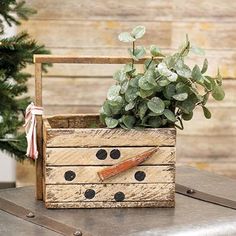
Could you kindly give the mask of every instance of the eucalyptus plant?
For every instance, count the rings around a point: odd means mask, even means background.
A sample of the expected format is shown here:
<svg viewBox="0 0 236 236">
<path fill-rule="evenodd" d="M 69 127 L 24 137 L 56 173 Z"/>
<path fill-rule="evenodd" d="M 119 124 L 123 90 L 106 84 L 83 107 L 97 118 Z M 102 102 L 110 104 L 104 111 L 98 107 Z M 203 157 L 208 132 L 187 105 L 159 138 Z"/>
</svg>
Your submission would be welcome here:
<svg viewBox="0 0 236 236">
<path fill-rule="evenodd" d="M 196 48 L 191 46 L 187 35 L 184 43 L 174 55 L 164 55 L 156 45 L 151 45 L 148 51 L 144 46 L 136 46 L 137 40 L 143 37 L 145 33 L 145 26 L 137 26 L 130 32 L 124 32 L 118 35 L 119 40 L 123 42 L 132 44 L 132 48 L 127 49 L 131 58 L 131 62 L 123 66 L 120 70 L 116 71 L 113 77 L 117 82 L 109 88 L 106 99 L 101 109 L 100 114 L 101 121 L 109 128 L 121 127 L 125 129 L 130 129 L 140 127 L 152 127 L 154 128 L 175 126 L 183 130 L 183 120 L 192 120 L 194 109 L 199 106 L 202 108 L 204 114 L 207 119 L 211 119 L 211 113 L 206 105 L 210 95 L 216 100 L 222 100 L 225 95 L 222 85 L 222 78 L 219 71 L 215 79 L 206 74 L 208 67 L 208 61 L 205 59 L 202 66 L 196 65 L 191 69 L 185 62 L 185 60 L 191 50 L 196 52 Z M 136 64 L 143 64 L 143 70 L 139 71 Z M 149 50 L 150 56 L 145 56 Z"/>
</svg>

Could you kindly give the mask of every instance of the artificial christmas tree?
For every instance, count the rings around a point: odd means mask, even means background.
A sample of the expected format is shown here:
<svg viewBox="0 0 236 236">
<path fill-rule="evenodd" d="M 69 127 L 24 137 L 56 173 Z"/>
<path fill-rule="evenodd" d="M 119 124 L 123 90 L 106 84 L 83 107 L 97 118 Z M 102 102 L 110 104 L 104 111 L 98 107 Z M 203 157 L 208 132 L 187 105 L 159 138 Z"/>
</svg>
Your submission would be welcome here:
<svg viewBox="0 0 236 236">
<path fill-rule="evenodd" d="M 4 24 L 11 26 L 14 24 L 19 26 L 20 22 L 18 19 L 27 20 L 30 15 L 36 13 L 36 11 L 26 6 L 24 1 L 18 2 L 14 0 L 5 0 L 0 2 L 0 15 L 2 19 L 0 22 L 0 149 L 9 153 L 18 159 L 25 159 L 26 143 L 25 134 L 20 132 L 19 130 L 23 123 L 25 107 L 26 108 L 30 101 L 29 97 L 26 97 L 27 88 L 26 84 L 27 80 L 31 75 L 22 70 L 29 64 L 33 63 L 33 54 L 42 54 L 49 53 L 49 51 L 45 49 L 44 45 L 38 44 L 35 40 L 31 39 L 27 32 L 22 32 L 12 37 L 4 38 Z"/>
</svg>

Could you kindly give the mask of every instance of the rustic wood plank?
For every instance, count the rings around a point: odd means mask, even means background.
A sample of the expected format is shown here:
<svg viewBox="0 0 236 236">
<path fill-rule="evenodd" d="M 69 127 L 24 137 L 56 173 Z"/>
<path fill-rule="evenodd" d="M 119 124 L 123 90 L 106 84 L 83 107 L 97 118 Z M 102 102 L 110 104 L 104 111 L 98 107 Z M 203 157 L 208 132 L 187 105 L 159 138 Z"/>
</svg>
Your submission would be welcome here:
<svg viewBox="0 0 236 236">
<path fill-rule="evenodd" d="M 43 135 L 42 116 L 37 114 L 36 119 L 37 141 L 38 157 L 35 162 L 36 162 L 36 199 L 41 200 L 43 199 Z M 35 67 L 35 105 L 41 107 L 42 105 L 42 71 L 41 64 L 36 62 Z"/>
<path fill-rule="evenodd" d="M 114 27 L 109 27 L 110 21 L 74 21 L 70 20 L 64 21 L 31 20 L 22 24 L 22 29 L 27 29 L 30 35 L 39 41 L 45 43 L 47 47 L 72 47 L 76 45 L 82 47 L 103 47 L 128 47 L 117 39 L 119 32 L 128 31 L 132 29 L 135 26 L 140 24 L 146 26 L 146 36 L 140 40 L 140 44 L 147 46 L 155 43 L 161 47 L 170 48 L 174 47 L 174 48 L 184 41 L 186 32 L 189 36 L 189 37 L 193 43 L 208 49 L 223 49 L 236 48 L 236 43 L 234 39 L 236 36 L 235 28 L 236 26 L 236 22 L 225 23 L 220 21 L 218 22 L 171 22 L 167 21 L 157 22 L 142 22 L 124 21 L 114 24 Z M 70 37 L 65 37 L 65 35 L 72 35 Z"/>
<path fill-rule="evenodd" d="M 65 166 L 55 167 L 46 167 L 45 184 L 83 184 L 88 183 L 92 184 L 101 183 L 122 183 L 126 184 L 131 183 L 170 183 L 174 182 L 175 176 L 175 169 L 173 165 L 171 166 L 140 166 L 134 167 L 118 175 L 103 181 L 101 181 L 97 173 L 102 170 L 106 166 L 82 166 L 84 167 L 76 166 L 71 166 L 63 167 Z M 143 171 L 146 175 L 143 181 L 139 181 L 135 179 L 135 173 L 138 171 Z M 73 171 L 75 174 L 75 178 L 70 181 L 65 180 L 65 173 L 68 171 Z"/>
<path fill-rule="evenodd" d="M 214 136 L 208 136 L 203 133 L 202 135 L 179 135 L 182 133 L 178 133 L 177 138 L 177 145 L 176 150 L 177 154 L 176 154 L 178 162 L 205 162 L 210 163 L 208 162 L 224 164 L 230 163 L 228 164 L 236 163 L 235 154 L 235 149 L 234 145 L 232 145 L 236 143 L 236 136 L 225 135 L 221 136 L 220 135 Z"/>
<path fill-rule="evenodd" d="M 130 130 L 126 130 L 119 128 L 115 129 L 101 128 L 97 129 L 89 128 L 83 128 L 79 129 L 49 129 L 47 132 L 47 147 L 86 147 L 109 146 L 118 146 L 116 147 L 125 146 L 175 146 L 175 134 L 176 130 L 173 128 L 149 129 L 137 130 L 134 129 Z"/>
<path fill-rule="evenodd" d="M 201 107 L 195 108 L 194 115 L 191 121 L 184 121 L 184 127 L 185 127 L 183 131 L 179 130 L 178 129 L 178 133 L 182 135 L 199 135 L 214 136 L 218 135 L 223 136 L 236 135 L 236 123 L 235 116 L 231 115 L 236 113 L 236 107 L 227 107 L 221 106 L 221 102 L 218 102 L 219 106 L 217 107 L 213 107 L 209 106 L 209 110 L 211 111 L 212 115 L 211 119 L 207 119 L 205 118 Z M 77 114 L 82 112 L 83 113 L 98 113 L 100 108 L 99 106 L 71 106 L 57 106 L 53 107 L 51 106 L 45 107 L 45 112 L 49 111 L 55 114 L 62 111 L 66 113 L 73 113 Z"/>
<path fill-rule="evenodd" d="M 69 20 L 65 21 L 61 20 L 53 20 L 49 21 L 45 20 L 32 20 L 30 21 L 22 22 L 21 30 L 27 29 L 28 33 L 34 38 L 40 42 L 44 42 L 47 47 L 75 47 L 73 46 L 87 47 L 94 46 L 98 47 L 117 46 L 121 46 L 128 47 L 117 39 L 119 33 L 121 32 L 130 30 L 134 27 L 141 24 L 147 27 L 147 31 L 145 39 L 141 39 L 139 43 L 144 43 L 149 45 L 154 43 L 152 38 L 155 38 L 155 43 L 160 46 L 165 47 L 170 47 L 171 43 L 171 39 L 172 23 L 167 21 L 168 22 L 117 22 L 112 25 L 110 21 L 77 21 Z"/>
<path fill-rule="evenodd" d="M 232 22 L 226 23 L 220 21 L 218 22 L 191 22 L 187 23 L 183 22 L 173 22 L 172 27 L 172 43 L 171 47 L 176 47 L 183 42 L 183 35 L 188 34 L 191 42 L 200 46 L 203 48 L 227 49 L 231 49 L 236 48 L 236 42 L 235 40 L 236 36 L 236 32 L 233 30 L 236 26 L 236 21 Z"/>
<path fill-rule="evenodd" d="M 87 202 L 83 201 L 85 202 L 60 202 L 56 203 L 52 202 L 46 202 L 45 205 L 48 208 L 87 208 L 85 209 L 92 208 L 125 208 L 130 207 L 128 208 L 137 207 L 156 207 L 160 208 L 163 207 L 167 208 L 171 208 L 175 206 L 175 201 L 158 201 L 132 202 L 112 202 L 112 205 L 111 202 Z"/>
<path fill-rule="evenodd" d="M 119 149 L 120 153 L 120 157 L 117 159 L 112 159 L 110 156 L 112 151 L 117 149 L 113 148 L 106 147 L 102 148 L 107 152 L 107 157 L 103 160 L 99 160 L 96 155 L 101 148 L 47 148 L 46 158 L 45 163 L 47 166 L 54 165 L 52 166 L 65 165 L 71 166 L 76 165 L 113 165 L 121 161 L 123 161 L 132 156 L 147 151 L 151 147 L 120 147 Z M 143 165 L 148 165 L 169 164 L 175 164 L 175 147 L 160 147 L 158 151 L 150 158 L 143 163 Z"/>
<path fill-rule="evenodd" d="M 170 1 L 162 0 L 136 0 L 135 4 L 127 0 L 116 1 L 108 0 L 109 1 L 96 0 L 96 3 L 87 0 L 72 0 L 68 1 L 58 0 L 26 0 L 27 4 L 37 9 L 38 13 L 31 18 L 42 20 L 61 19 L 69 20 L 67 19 L 80 20 L 100 20 L 121 21 L 125 19 L 134 21 L 138 20 L 149 21 L 171 20 L 190 21 L 194 20 L 201 21 L 207 20 L 216 21 L 220 20 L 223 21 L 234 21 L 236 14 L 236 5 L 234 1 L 227 0 L 223 1 L 219 0 L 210 0 L 206 2 L 205 0 L 168 0 Z"/>
<path fill-rule="evenodd" d="M 80 108 L 80 105 L 84 106 L 88 105 L 88 113 L 89 111 L 89 107 L 94 106 L 101 106 L 104 101 L 105 101 L 107 92 L 111 85 L 115 84 L 115 80 L 111 78 L 104 79 L 102 78 L 64 78 L 56 78 L 44 77 L 43 80 L 44 92 L 43 90 L 44 106 L 56 106 L 60 105 L 62 106 L 66 106 L 64 110 L 63 108 L 56 113 L 70 113 L 70 111 L 67 112 L 72 105 L 76 105 L 78 112 Z M 210 97 L 208 105 L 210 107 L 235 107 L 236 101 L 235 91 L 236 89 L 236 81 L 232 80 L 224 80 L 223 85 L 226 95 L 225 99 L 222 102 L 216 101 L 211 97 Z M 33 77 L 27 83 L 29 90 L 28 95 L 33 98 L 34 84 Z M 49 114 L 47 108 L 45 114 Z M 97 108 L 97 112 L 100 110 Z M 97 92 L 90 92 L 95 91 Z"/>
<path fill-rule="evenodd" d="M 47 1 L 40 0 L 27 0 L 27 3 L 38 10 L 38 13 L 31 19 L 41 19 L 45 20 L 56 19 L 60 19 L 89 20 L 102 20 L 106 19 L 111 21 L 110 26 L 111 28 L 113 24 L 113 20 L 123 20 L 125 16 L 126 20 L 137 20 L 137 18 L 140 20 L 156 20 L 169 19 L 170 11 L 172 7 L 172 1 L 158 0 L 145 1 L 141 0 L 136 0 L 134 4 L 126 0 L 116 1 L 109 0 L 105 2 L 101 0 L 96 0 L 96 2 L 92 2 L 87 0 L 83 1 L 79 0 L 66 1 L 60 0 L 45 0 Z M 142 10 L 145 5 L 145 11 Z M 142 11 L 142 14 L 139 12 Z"/>
<path fill-rule="evenodd" d="M 89 202 L 105 201 L 115 202 L 114 195 L 118 192 L 123 192 L 125 196 L 125 200 L 123 200 L 127 202 L 138 201 L 163 201 L 174 200 L 175 187 L 175 183 L 157 183 L 153 184 L 97 184 L 63 185 L 46 185 L 46 202 L 76 202 L 85 201 Z M 91 199 L 87 199 L 84 195 L 85 191 L 92 188 L 95 192 L 95 196 Z"/>
<path fill-rule="evenodd" d="M 130 63 L 130 57 L 128 56 L 78 56 L 58 55 L 46 55 L 48 54 L 42 55 L 38 54 L 40 55 L 35 54 L 34 57 L 34 62 L 37 63 L 63 63 L 82 64 L 123 64 Z M 150 58 L 151 57 L 145 57 L 141 59 L 135 64 L 143 64 L 146 60 Z M 161 59 L 164 57 L 156 57 L 156 59 Z"/>
</svg>

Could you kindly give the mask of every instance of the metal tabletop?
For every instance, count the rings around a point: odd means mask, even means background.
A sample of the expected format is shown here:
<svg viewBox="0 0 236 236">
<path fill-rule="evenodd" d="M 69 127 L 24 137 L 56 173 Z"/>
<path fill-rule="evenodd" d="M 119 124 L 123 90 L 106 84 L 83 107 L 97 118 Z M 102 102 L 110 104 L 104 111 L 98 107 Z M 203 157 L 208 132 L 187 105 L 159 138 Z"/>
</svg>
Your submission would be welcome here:
<svg viewBox="0 0 236 236">
<path fill-rule="evenodd" d="M 140 236 L 163 235 L 186 235 L 190 236 L 203 235 L 236 235 L 236 211 L 231 209 L 191 198 L 176 193 L 176 205 L 175 209 L 149 208 L 104 209 L 53 209 L 49 210 L 45 208 L 43 202 L 35 200 L 35 193 L 34 187 L 23 187 L 21 188 L 1 190 L 0 197 L 31 210 L 36 213 L 42 214 L 61 222 L 79 229 L 83 232 L 88 232 L 92 235 L 111 236 L 123 235 L 127 236 L 136 235 Z M 182 185 L 188 186 L 197 190 L 232 200 L 236 201 L 236 180 L 231 179 L 203 171 L 199 171 L 193 168 L 187 167 L 177 167 L 177 182 Z M 0 210 L 0 235 L 16 236 L 35 235 L 46 236 L 61 235 L 50 230 L 31 223 Z"/>
</svg>

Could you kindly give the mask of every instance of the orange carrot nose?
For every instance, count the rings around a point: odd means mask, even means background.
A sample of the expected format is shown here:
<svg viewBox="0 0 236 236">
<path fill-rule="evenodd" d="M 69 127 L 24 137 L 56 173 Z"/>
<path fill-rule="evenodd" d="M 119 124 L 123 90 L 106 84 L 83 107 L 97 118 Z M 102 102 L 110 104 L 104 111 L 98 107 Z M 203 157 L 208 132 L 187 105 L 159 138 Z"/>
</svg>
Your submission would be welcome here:
<svg viewBox="0 0 236 236">
<path fill-rule="evenodd" d="M 105 168 L 98 172 L 97 173 L 99 177 L 102 181 L 114 176 L 115 176 L 127 170 L 140 164 L 146 160 L 154 154 L 160 148 L 156 147 L 155 147 L 136 156 L 130 158 L 126 160 L 116 164 L 110 167 Z"/>
</svg>

